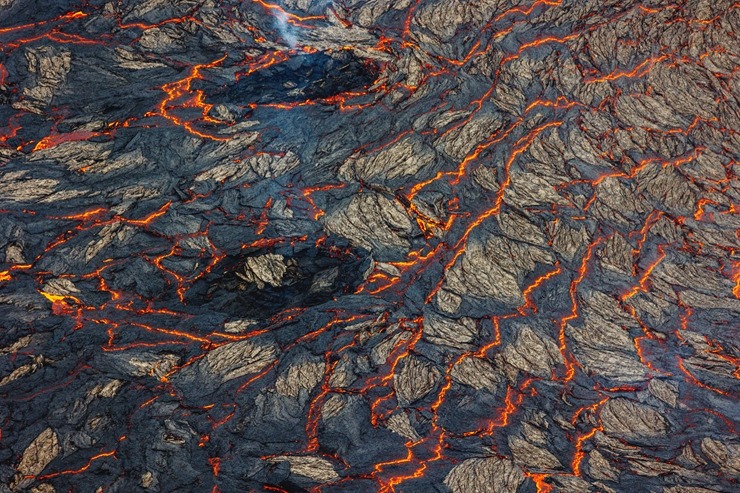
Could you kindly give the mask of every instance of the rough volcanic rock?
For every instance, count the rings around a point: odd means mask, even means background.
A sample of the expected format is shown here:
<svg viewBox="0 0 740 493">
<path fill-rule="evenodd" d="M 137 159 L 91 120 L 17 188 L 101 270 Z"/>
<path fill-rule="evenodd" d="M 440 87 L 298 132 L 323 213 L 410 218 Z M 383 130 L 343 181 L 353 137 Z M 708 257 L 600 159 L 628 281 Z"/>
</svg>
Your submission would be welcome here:
<svg viewBox="0 0 740 493">
<path fill-rule="evenodd" d="M 443 482 L 454 493 L 460 493 L 468 491 L 478 491 L 484 493 L 514 493 L 522 482 L 524 478 L 521 472 L 512 462 L 495 458 L 482 458 L 480 459 L 468 459 L 451 470 Z"/>
<path fill-rule="evenodd" d="M 327 217 L 326 226 L 329 231 L 348 238 L 358 245 L 370 250 L 379 250 L 390 247 L 408 247 L 409 243 L 407 238 L 411 235 L 413 229 L 412 224 L 401 205 L 396 201 L 377 193 L 370 192 L 356 195 L 348 202 L 340 205 L 338 209 Z"/>
<path fill-rule="evenodd" d="M 739 45 L 740 5 L 736 0 L 219 0 L 95 0 L 77 1 L 0 0 L 0 492 L 288 492 L 735 493 L 739 479 L 740 169 Z"/>
<path fill-rule="evenodd" d="M 37 476 L 49 463 L 55 459 L 60 452 L 60 446 L 58 437 L 55 431 L 51 428 L 47 428 L 36 437 L 28 446 L 23 453 L 20 462 L 16 465 L 17 475 L 13 483 L 13 488 L 22 488 L 30 484 L 29 477 Z"/>
<path fill-rule="evenodd" d="M 657 411 L 649 407 L 634 403 L 627 399 L 618 398 L 609 400 L 605 405 L 600 415 L 602 424 L 606 433 L 629 438 L 651 438 L 665 434 L 668 430 L 668 426 L 661 414 Z"/>
<path fill-rule="evenodd" d="M 220 385 L 245 375 L 257 373 L 272 362 L 277 353 L 277 348 L 269 343 L 261 344 L 250 341 L 239 341 L 222 346 L 211 351 L 201 360 L 178 373 L 175 381 L 176 385 L 184 387 L 192 387 L 197 390 L 198 395 L 209 394 L 217 390 Z"/>
<path fill-rule="evenodd" d="M 427 362 L 414 357 L 405 358 L 403 366 L 395 376 L 394 383 L 397 396 L 400 404 L 406 406 L 415 402 L 431 392 L 436 385 L 439 379 L 439 373 L 433 365 Z"/>
<path fill-rule="evenodd" d="M 286 461 L 290 466 L 290 474 L 306 478 L 313 483 L 328 484 L 337 481 L 339 477 L 331 463 L 325 459 L 320 457 L 300 456 L 278 456 L 271 459 L 271 462 L 277 462 Z"/>
<path fill-rule="evenodd" d="M 561 361 L 561 356 L 555 343 L 550 338 L 538 336 L 533 329 L 527 326 L 519 327 L 518 335 L 515 341 L 507 347 L 501 354 L 503 360 L 514 367 L 522 371 L 535 375 L 543 377 L 551 373 L 552 369 Z"/>
</svg>

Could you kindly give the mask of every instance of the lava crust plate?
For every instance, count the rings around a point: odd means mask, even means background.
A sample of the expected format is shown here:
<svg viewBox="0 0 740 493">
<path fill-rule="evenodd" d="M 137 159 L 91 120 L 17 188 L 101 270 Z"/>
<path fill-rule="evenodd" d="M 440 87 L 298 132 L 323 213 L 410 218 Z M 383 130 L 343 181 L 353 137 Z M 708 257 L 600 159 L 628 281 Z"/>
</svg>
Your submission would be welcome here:
<svg viewBox="0 0 740 493">
<path fill-rule="evenodd" d="M 0 0 L 0 493 L 240 493 L 244 492 L 389 493 L 736 493 L 740 488 L 740 1 L 726 0 Z"/>
</svg>

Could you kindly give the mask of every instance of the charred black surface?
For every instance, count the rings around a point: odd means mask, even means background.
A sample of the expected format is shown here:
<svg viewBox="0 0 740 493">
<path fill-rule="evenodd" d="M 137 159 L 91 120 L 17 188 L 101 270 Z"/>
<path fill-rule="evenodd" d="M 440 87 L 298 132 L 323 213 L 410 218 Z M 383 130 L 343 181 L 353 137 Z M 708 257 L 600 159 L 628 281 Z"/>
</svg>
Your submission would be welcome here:
<svg viewBox="0 0 740 493">
<path fill-rule="evenodd" d="M 0 493 L 281 493 L 736 493 L 740 479 L 740 91 L 740 4 L 735 0 L 115 0 L 0 0 Z"/>
<path fill-rule="evenodd" d="M 351 91 L 360 91 L 369 87 L 378 76 L 379 70 L 376 62 L 367 59 L 363 60 L 347 49 L 334 52 L 322 52 L 307 54 L 297 54 L 278 64 L 246 74 L 236 71 L 237 82 L 225 87 L 217 87 L 212 84 L 203 83 L 193 85 L 198 89 L 202 88 L 208 95 L 205 99 L 210 103 L 229 103 L 237 105 L 288 103 L 300 101 L 324 99 Z"/>
<path fill-rule="evenodd" d="M 337 298 L 342 295 L 354 292 L 365 279 L 372 263 L 367 251 L 322 242 L 317 246 L 301 243 L 286 248 L 254 249 L 223 260 L 224 274 L 218 279 L 208 280 L 202 285 L 196 284 L 188 292 L 186 302 L 192 306 L 200 306 L 204 310 L 227 313 L 232 316 L 252 318 L 260 320 L 270 317 L 283 310 L 300 307 L 309 308 Z M 210 282 L 206 292 L 202 292 Z"/>
</svg>

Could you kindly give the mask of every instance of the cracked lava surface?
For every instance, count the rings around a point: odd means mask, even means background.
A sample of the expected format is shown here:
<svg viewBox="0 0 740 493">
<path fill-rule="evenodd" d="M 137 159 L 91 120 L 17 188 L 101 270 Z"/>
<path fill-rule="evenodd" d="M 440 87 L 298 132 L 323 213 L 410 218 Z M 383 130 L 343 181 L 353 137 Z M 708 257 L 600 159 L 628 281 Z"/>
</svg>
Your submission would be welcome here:
<svg viewBox="0 0 740 493">
<path fill-rule="evenodd" d="M 0 0 L 0 492 L 385 492 L 518 493 L 579 492 L 732 493 L 740 480 L 738 381 L 740 377 L 740 100 L 740 3 L 726 0 L 271 0 L 58 0 Z"/>
</svg>

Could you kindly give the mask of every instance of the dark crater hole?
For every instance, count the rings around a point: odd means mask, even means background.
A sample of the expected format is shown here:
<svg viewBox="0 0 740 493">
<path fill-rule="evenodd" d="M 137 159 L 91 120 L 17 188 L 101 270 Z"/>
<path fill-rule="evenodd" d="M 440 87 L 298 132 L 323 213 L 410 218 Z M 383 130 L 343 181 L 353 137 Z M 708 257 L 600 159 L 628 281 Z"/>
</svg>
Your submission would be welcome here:
<svg viewBox="0 0 740 493">
<path fill-rule="evenodd" d="M 349 91 L 358 91 L 366 88 L 374 82 L 378 76 L 379 68 L 375 62 L 358 57 L 348 50 L 333 52 L 320 52 L 296 55 L 285 61 L 240 77 L 237 71 L 237 81 L 230 85 L 220 87 L 210 81 L 200 81 L 193 87 L 205 91 L 207 103 L 225 103 L 246 106 L 250 104 L 290 103 L 301 101 L 326 98 Z"/>
<path fill-rule="evenodd" d="M 304 243 L 282 247 L 248 249 L 238 255 L 224 258 L 220 275 L 207 279 L 190 291 L 186 303 L 235 316 L 247 318 L 253 317 L 266 318 L 288 308 L 314 306 L 331 300 L 343 294 L 354 292 L 364 280 L 372 263 L 369 252 L 342 244 L 331 243 L 327 240 L 318 244 Z"/>
</svg>

